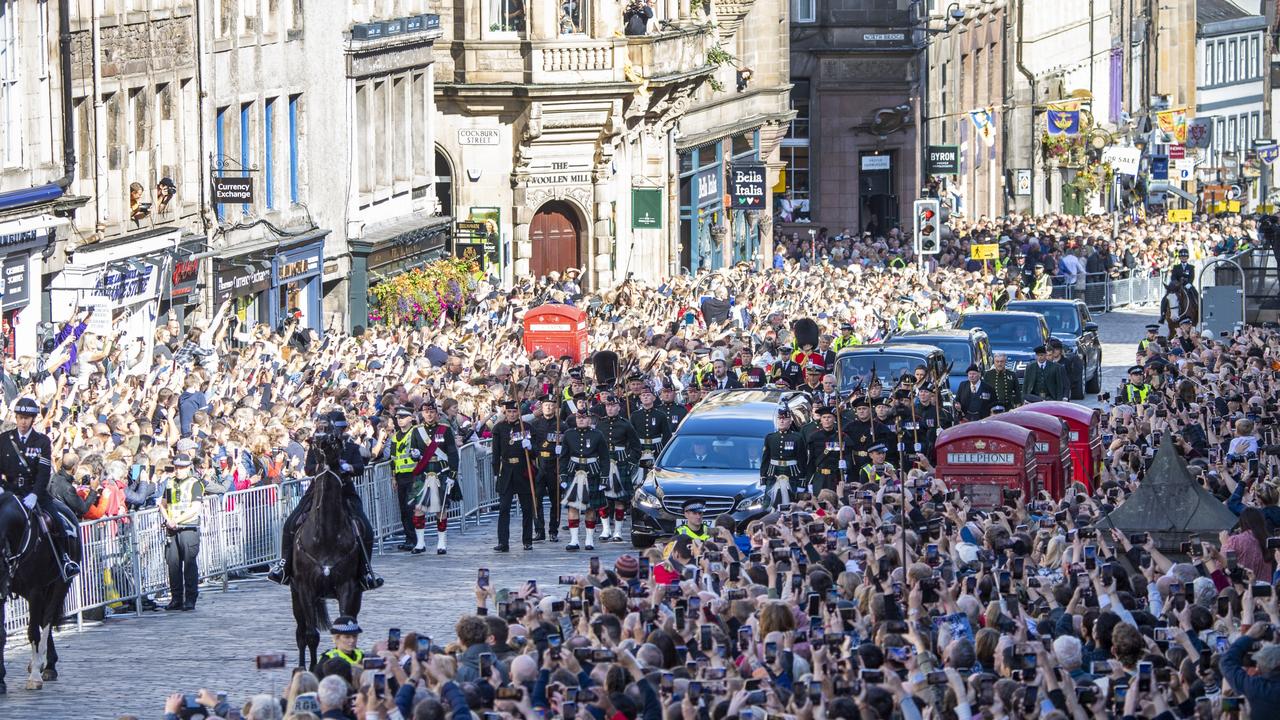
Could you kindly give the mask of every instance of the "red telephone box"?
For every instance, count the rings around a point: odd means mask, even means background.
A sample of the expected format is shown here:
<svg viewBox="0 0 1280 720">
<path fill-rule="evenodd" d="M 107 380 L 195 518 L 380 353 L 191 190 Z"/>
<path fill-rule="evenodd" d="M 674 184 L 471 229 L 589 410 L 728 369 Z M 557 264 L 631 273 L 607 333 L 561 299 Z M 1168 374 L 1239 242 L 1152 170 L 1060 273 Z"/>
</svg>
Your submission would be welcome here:
<svg viewBox="0 0 1280 720">
<path fill-rule="evenodd" d="M 1041 401 L 1022 406 L 1019 410 L 1043 413 L 1060 418 L 1067 423 L 1069 447 L 1073 463 L 1072 479 L 1083 483 L 1090 492 L 1099 485 L 1103 463 L 1103 451 L 1101 439 L 1101 410 L 1074 403 L 1058 401 Z"/>
<path fill-rule="evenodd" d="M 992 508 L 1006 505 L 1002 494 L 1004 490 L 1021 490 L 1026 494 L 1030 493 L 1032 480 L 1037 474 L 1034 433 L 1028 429 L 997 420 L 984 420 L 957 425 L 940 432 L 936 441 L 937 474 L 949 487 L 968 497 L 975 508 Z"/>
<path fill-rule="evenodd" d="M 588 321 L 586 312 L 574 306 L 559 304 L 546 304 L 527 310 L 523 320 L 523 339 L 526 352 L 531 353 L 540 349 L 552 357 L 571 356 L 574 363 L 580 363 L 587 354 Z"/>
<path fill-rule="evenodd" d="M 1035 435 L 1035 445 L 1037 464 L 1037 473 L 1039 489 L 1047 490 L 1054 499 L 1062 499 L 1068 480 L 1072 475 L 1072 460 L 1069 445 L 1067 423 L 1060 418 L 1043 413 L 1033 412 L 1013 411 L 1000 414 L 994 418 L 999 421 L 1014 424 L 1031 430 Z"/>
</svg>

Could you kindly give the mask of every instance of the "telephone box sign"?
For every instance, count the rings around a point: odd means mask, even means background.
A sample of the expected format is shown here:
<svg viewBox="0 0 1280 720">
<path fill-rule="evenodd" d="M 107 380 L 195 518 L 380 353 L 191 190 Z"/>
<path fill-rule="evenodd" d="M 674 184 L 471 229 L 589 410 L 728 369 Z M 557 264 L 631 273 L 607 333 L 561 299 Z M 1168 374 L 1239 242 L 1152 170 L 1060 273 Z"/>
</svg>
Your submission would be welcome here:
<svg viewBox="0 0 1280 720">
<path fill-rule="evenodd" d="M 1014 453 L 978 452 L 947 453 L 947 461 L 952 464 L 991 465 L 1013 465 L 1015 457 Z"/>
</svg>

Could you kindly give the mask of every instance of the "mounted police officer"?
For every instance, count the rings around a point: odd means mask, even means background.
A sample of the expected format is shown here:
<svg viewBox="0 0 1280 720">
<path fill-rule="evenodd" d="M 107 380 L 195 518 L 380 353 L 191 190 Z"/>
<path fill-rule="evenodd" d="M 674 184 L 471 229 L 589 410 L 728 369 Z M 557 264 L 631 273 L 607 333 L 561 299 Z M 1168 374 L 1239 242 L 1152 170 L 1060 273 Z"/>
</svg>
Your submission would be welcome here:
<svg viewBox="0 0 1280 720">
<path fill-rule="evenodd" d="M 596 427 L 604 436 L 609 444 L 611 466 L 605 487 L 605 496 L 610 502 L 601 509 L 602 530 L 601 541 L 622 542 L 621 527 L 625 518 L 628 504 L 633 493 L 632 478 L 641 450 L 640 440 L 634 427 L 621 413 L 621 398 L 611 392 L 604 395 L 605 416 L 597 421 Z M 611 533 L 611 509 L 613 524 Z"/>
<path fill-rule="evenodd" d="M 435 401 L 429 401 L 422 406 L 424 424 L 419 429 L 426 434 L 427 446 L 415 470 L 415 483 L 411 494 L 415 505 L 414 518 L 417 542 L 411 554 L 423 554 L 426 549 L 425 541 L 427 516 L 434 515 L 436 520 L 437 538 L 437 555 L 447 554 L 448 507 L 450 502 L 461 502 L 463 498 L 456 474 L 459 463 L 458 448 L 453 430 L 448 424 L 439 422 L 439 414 Z M 417 472 L 420 466 L 423 472 Z"/>
<path fill-rule="evenodd" d="M 1169 277 L 1171 281 L 1176 280 L 1186 287 L 1189 293 L 1193 293 L 1196 276 L 1196 269 L 1189 261 L 1189 252 L 1187 248 L 1179 248 L 1178 253 L 1179 261 L 1172 266 L 1169 271 Z"/>
<path fill-rule="evenodd" d="M 605 507 L 604 484 L 609 476 L 610 460 L 609 443 L 601 431 L 592 426 L 593 417 L 586 407 L 579 407 L 575 419 L 575 427 L 565 432 L 562 445 L 561 478 L 562 497 L 567 507 L 567 518 L 571 540 L 565 549 L 570 552 L 579 550 L 579 525 L 580 519 L 586 527 L 585 546 L 587 550 L 594 550 L 594 531 L 599 510 Z"/>
<path fill-rule="evenodd" d="M 312 437 L 312 451 L 307 453 L 307 465 L 303 470 L 311 476 L 330 471 L 339 478 L 348 511 L 354 519 L 363 549 L 361 584 L 364 590 L 378 589 L 385 581 L 373 572 L 371 565 L 373 533 L 372 525 L 364 510 L 362 501 L 356 489 L 356 482 L 363 473 L 365 464 L 364 457 L 359 448 L 345 433 L 347 423 L 344 412 L 336 410 L 320 417 Z M 311 494 L 316 483 L 310 483 L 294 508 L 286 519 L 282 528 L 281 558 L 267 575 L 268 580 L 284 585 L 290 584 L 295 532 L 311 508 Z"/>
<path fill-rule="evenodd" d="M 812 493 L 816 496 L 825 489 L 835 489 L 848 473 L 848 456 L 851 446 L 848 436 L 836 424 L 836 409 L 830 406 L 822 406 L 815 411 L 819 418 L 818 426 L 811 431 L 808 437 L 808 454 L 812 471 L 810 479 Z"/>
<path fill-rule="evenodd" d="M 804 439 L 800 432 L 792 428 L 793 419 L 790 410 L 784 405 L 780 405 L 777 410 L 776 431 L 769 433 L 765 438 L 760 466 L 760 482 L 767 495 L 775 505 L 785 508 L 789 506 L 794 498 L 797 486 L 803 483 L 808 474 L 808 454 Z"/>
<path fill-rule="evenodd" d="M 560 521 L 560 507 L 559 468 L 562 450 L 562 420 L 557 411 L 557 398 L 549 393 L 541 398 L 539 410 L 529 425 L 532 432 L 536 466 L 535 487 L 538 496 L 534 498 L 535 513 L 534 542 L 548 539 L 557 543 Z M 543 497 L 548 498 L 549 516 L 543 513 Z"/>
<path fill-rule="evenodd" d="M 1141 405 L 1147 403 L 1149 395 L 1152 391 L 1152 386 L 1145 381 L 1145 371 L 1142 365 L 1136 365 L 1128 368 L 1128 379 L 1121 387 L 1118 393 L 1118 402 L 1133 405 Z"/>
<path fill-rule="evenodd" d="M 533 447 L 533 434 L 521 418 L 518 404 L 514 401 L 505 401 L 502 405 L 504 418 L 494 426 L 492 458 L 496 487 L 499 497 L 498 544 L 493 548 L 497 552 L 509 552 L 509 545 L 511 505 L 514 498 L 520 505 L 522 518 L 522 543 L 525 550 L 532 550 L 535 513 L 533 506 L 533 471 L 531 454 Z M 585 408 L 579 407 L 579 413 Z"/>
<path fill-rule="evenodd" d="M 68 548 L 80 534 L 75 516 L 65 504 L 50 495 L 48 487 L 51 474 L 51 443 L 48 436 L 34 429 L 35 420 L 41 410 L 33 398 L 23 396 L 14 406 L 16 428 L 0 435 L 0 486 L 15 494 L 29 511 L 42 510 L 33 514 L 32 531 L 43 531 L 51 541 L 60 561 L 60 571 L 64 580 L 69 581 L 80 572 L 80 565 L 72 560 Z M 50 527 L 42 513 L 47 513 L 59 527 Z"/>
</svg>

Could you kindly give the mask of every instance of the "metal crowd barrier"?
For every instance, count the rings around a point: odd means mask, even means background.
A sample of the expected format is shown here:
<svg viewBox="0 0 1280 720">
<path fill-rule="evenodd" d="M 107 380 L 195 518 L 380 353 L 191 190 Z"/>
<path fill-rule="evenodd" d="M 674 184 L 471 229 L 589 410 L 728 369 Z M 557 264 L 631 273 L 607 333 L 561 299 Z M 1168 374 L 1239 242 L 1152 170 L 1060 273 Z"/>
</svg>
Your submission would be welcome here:
<svg viewBox="0 0 1280 720">
<path fill-rule="evenodd" d="M 158 508 L 148 509 L 82 523 L 80 529 L 83 548 L 82 572 L 73 583 L 64 608 L 65 616 L 74 616 L 78 627 L 106 607 L 129 603 L 133 613 L 141 615 L 141 598 L 167 592 L 169 584 L 165 555 L 167 538 Z M 206 496 L 203 508 L 198 566 L 201 580 L 221 579 L 224 589 L 231 575 L 266 566 L 280 557 L 280 538 L 285 519 L 294 510 L 309 481 L 295 480 L 286 483 Z M 477 526 L 482 516 L 497 510 L 489 443 L 470 443 L 459 448 L 458 480 L 463 494 L 463 503 L 454 503 L 449 512 L 450 527 L 464 532 L 468 521 Z M 370 466 L 355 486 L 375 531 L 375 554 L 381 554 L 385 543 L 399 535 L 401 526 L 395 486 L 389 463 L 383 462 Z M 4 621 L 9 643 L 25 644 L 29 613 L 25 599 L 10 599 Z M 435 525 L 428 523 L 428 532 L 434 535 Z"/>
<path fill-rule="evenodd" d="M 1083 284 L 1065 284 L 1060 277 L 1055 278 L 1052 297 L 1063 299 L 1083 299 L 1091 312 L 1102 313 L 1129 306 L 1159 302 L 1164 293 L 1165 281 L 1164 275 L 1139 275 L 1121 278 L 1112 278 L 1102 274 L 1090 273 Z"/>
</svg>

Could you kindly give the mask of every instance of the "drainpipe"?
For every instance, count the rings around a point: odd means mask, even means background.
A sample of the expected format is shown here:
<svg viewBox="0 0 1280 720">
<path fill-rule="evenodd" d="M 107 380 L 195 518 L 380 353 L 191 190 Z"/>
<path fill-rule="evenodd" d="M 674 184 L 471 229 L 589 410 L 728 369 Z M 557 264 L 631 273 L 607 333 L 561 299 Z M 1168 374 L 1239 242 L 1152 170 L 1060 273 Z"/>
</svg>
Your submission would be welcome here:
<svg viewBox="0 0 1280 720">
<path fill-rule="evenodd" d="M 71 41 L 70 12 L 70 0 L 58 0 L 59 26 L 59 40 L 62 119 L 62 137 L 64 156 L 64 175 L 55 182 L 64 192 L 74 180 L 76 161 L 76 155 L 73 123 Z"/>
<path fill-rule="evenodd" d="M 1035 165 L 1035 127 L 1034 122 L 1037 97 L 1037 90 L 1035 78 L 1023 63 L 1024 36 L 1024 8 L 1027 0 L 1018 0 L 1017 14 L 1018 36 L 1015 63 L 1017 69 L 1029 83 L 1030 89 L 1030 105 L 1029 112 L 1030 116 L 1029 131 L 1029 160 L 1031 172 L 1031 212 L 1035 213 L 1036 198 Z"/>
<path fill-rule="evenodd" d="M 1002 67 L 1001 75 L 1003 86 L 1002 98 L 1003 112 L 1000 118 L 1001 136 L 1001 143 L 1000 147 L 1002 182 L 1008 183 L 1009 179 L 1008 173 L 1010 161 L 1009 154 L 1009 124 L 1008 119 L 1012 114 L 1011 88 L 1013 84 L 1009 82 L 1007 69 L 1009 65 L 1009 25 L 1008 10 L 1007 6 L 1001 9 L 1001 43 Z M 1009 213 L 1010 193 L 1014 189 L 1006 185 L 1002 192 L 1002 212 L 1006 217 Z"/>
</svg>

